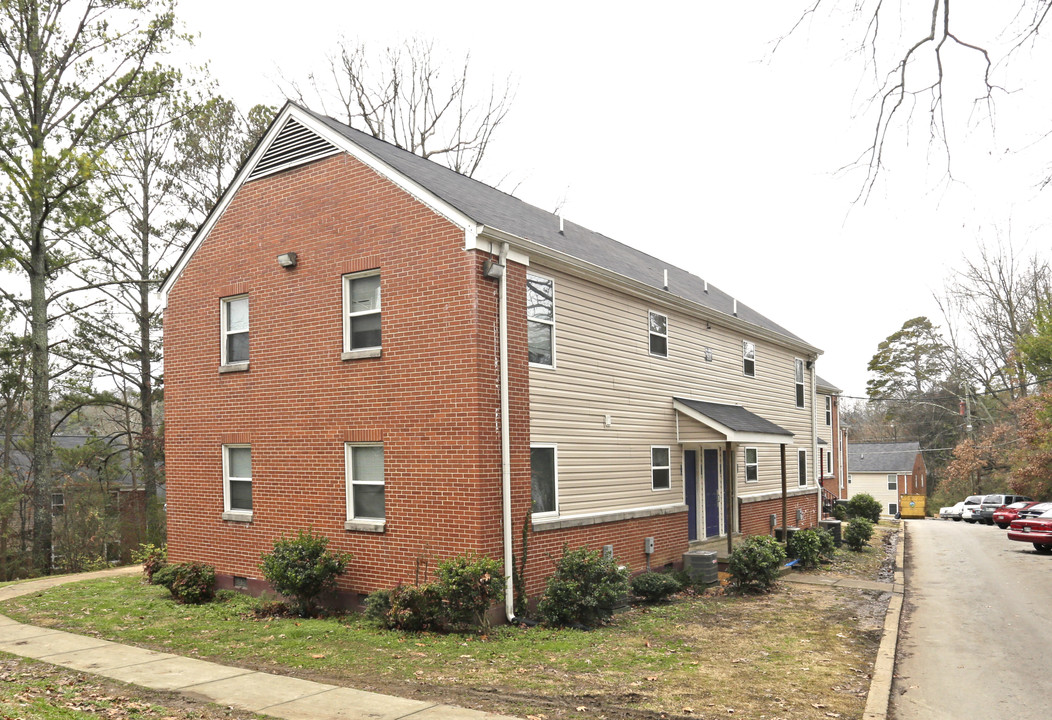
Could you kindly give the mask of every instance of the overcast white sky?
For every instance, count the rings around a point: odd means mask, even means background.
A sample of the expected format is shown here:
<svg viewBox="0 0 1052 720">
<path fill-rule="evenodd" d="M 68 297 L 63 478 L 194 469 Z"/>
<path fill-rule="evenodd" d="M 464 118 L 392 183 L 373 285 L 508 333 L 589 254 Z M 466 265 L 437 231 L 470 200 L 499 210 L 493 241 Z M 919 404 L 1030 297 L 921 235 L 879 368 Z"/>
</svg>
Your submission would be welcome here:
<svg viewBox="0 0 1052 720">
<path fill-rule="evenodd" d="M 194 63 L 208 62 L 221 91 L 246 109 L 256 103 L 282 104 L 279 77 L 302 80 L 311 72 L 322 72 L 341 35 L 381 46 L 415 35 L 433 39 L 455 61 L 468 52 L 480 82 L 512 75 L 518 88 L 513 108 L 476 177 L 551 211 L 564 196 L 564 216 L 702 276 L 823 350 L 817 372 L 852 395 L 865 395 L 866 365 L 880 341 L 915 315 L 938 316 L 932 297 L 966 252 L 973 253 L 979 238 L 1011 237 L 1017 253 L 1050 252 L 1049 197 L 1036 191 L 1037 173 L 1052 160 L 1052 146 L 1039 135 L 1052 127 L 1052 95 L 1033 86 L 1024 61 L 1012 66 L 1011 89 L 1024 89 L 999 101 L 995 139 L 967 101 L 955 127 L 954 183 L 944 183 L 944 157 L 929 151 L 925 133 L 895 134 L 889 170 L 866 205 L 852 204 L 862 181 L 856 173 L 837 173 L 865 148 L 873 130 L 865 99 L 857 95 L 863 68 L 846 52 L 861 29 L 823 17 L 802 28 L 772 57 L 771 42 L 791 28 L 805 2 L 788 0 L 748 3 L 552 3 L 435 2 L 353 3 L 343 1 L 179 0 L 179 14 L 189 30 L 200 34 L 191 54 Z M 976 87 L 952 86 L 957 97 L 974 98 Z"/>
</svg>

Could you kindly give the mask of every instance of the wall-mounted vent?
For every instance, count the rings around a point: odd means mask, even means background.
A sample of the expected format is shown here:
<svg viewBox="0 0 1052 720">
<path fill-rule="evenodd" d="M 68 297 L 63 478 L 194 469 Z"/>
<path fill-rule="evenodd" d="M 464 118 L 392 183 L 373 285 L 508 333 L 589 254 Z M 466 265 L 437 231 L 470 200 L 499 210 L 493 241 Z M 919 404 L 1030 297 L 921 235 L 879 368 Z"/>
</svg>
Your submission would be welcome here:
<svg viewBox="0 0 1052 720">
<path fill-rule="evenodd" d="M 339 149 L 294 119 L 289 118 L 267 150 L 259 160 L 248 177 L 249 181 L 285 169 L 310 162 L 338 153 Z"/>
</svg>

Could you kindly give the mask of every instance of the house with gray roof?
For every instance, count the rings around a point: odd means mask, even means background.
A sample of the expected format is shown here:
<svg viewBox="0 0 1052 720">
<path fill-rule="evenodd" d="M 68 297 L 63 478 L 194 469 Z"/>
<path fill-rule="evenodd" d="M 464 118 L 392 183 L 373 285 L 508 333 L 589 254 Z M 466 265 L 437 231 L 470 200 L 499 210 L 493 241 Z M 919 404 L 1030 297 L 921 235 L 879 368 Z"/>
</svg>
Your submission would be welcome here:
<svg viewBox="0 0 1052 720">
<path fill-rule="evenodd" d="M 848 450 L 849 498 L 860 493 L 868 493 L 880 501 L 887 515 L 894 516 L 901 510 L 901 496 L 906 495 L 927 495 L 926 468 L 920 442 L 851 443 Z"/>
<path fill-rule="evenodd" d="M 340 589 L 351 596 L 413 580 L 436 559 L 472 550 L 503 559 L 507 571 L 528 543 L 527 590 L 538 594 L 564 544 L 605 549 L 635 571 L 679 563 L 686 549 L 772 530 L 772 524 L 815 525 L 821 513 L 819 435 L 824 409 L 815 402 L 819 349 L 709 280 L 290 102 L 283 108 L 160 288 L 165 309 L 167 502 L 170 557 L 212 563 L 226 586 L 262 590 L 257 558 L 278 536 L 310 526 L 357 559 Z"/>
</svg>

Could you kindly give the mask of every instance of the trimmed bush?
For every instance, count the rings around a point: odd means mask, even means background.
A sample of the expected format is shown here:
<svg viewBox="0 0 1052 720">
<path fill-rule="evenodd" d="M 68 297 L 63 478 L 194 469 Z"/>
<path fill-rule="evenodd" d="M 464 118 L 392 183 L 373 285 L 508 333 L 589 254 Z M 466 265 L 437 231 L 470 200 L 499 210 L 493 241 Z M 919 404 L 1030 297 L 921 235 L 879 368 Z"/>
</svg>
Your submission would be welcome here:
<svg viewBox="0 0 1052 720">
<path fill-rule="evenodd" d="M 392 590 L 378 590 L 368 595 L 364 601 L 364 609 L 363 614 L 366 619 L 382 627 L 389 627 L 389 614 L 391 610 L 392 602 Z"/>
<path fill-rule="evenodd" d="M 441 595 L 444 619 L 450 626 L 459 629 L 471 626 L 482 627 L 487 626 L 486 615 L 491 606 L 503 600 L 505 595 L 504 578 L 501 563 L 489 557 L 472 553 L 451 558 L 440 562 L 436 568 L 437 586 Z"/>
<path fill-rule="evenodd" d="M 881 503 L 871 495 L 866 493 L 859 493 L 851 498 L 847 504 L 848 515 L 853 518 L 857 517 L 861 517 L 866 519 L 873 523 L 878 523 L 881 515 L 882 507 Z"/>
<path fill-rule="evenodd" d="M 633 594 L 648 603 L 657 603 L 666 601 L 669 597 L 682 589 L 682 584 L 673 576 L 667 573 L 647 572 L 637 576 L 631 580 L 631 589 Z"/>
<path fill-rule="evenodd" d="M 832 513 L 834 518 L 842 522 L 846 522 L 849 518 L 849 514 L 845 503 L 839 502 L 834 504 Z"/>
<path fill-rule="evenodd" d="M 165 543 L 158 547 L 150 543 L 144 543 L 140 545 L 138 550 L 133 550 L 131 554 L 131 558 L 134 562 L 143 564 L 143 572 L 149 584 L 159 584 L 154 582 L 154 576 L 156 572 L 167 564 L 167 549 Z"/>
<path fill-rule="evenodd" d="M 742 592 L 768 592 L 777 578 L 779 570 L 786 560 L 785 548 L 772 536 L 750 536 L 734 547 L 729 559 L 728 570 L 734 581 L 735 586 Z"/>
<path fill-rule="evenodd" d="M 825 549 L 834 547 L 834 541 L 831 534 L 823 529 L 805 529 L 798 531 L 791 535 L 786 546 L 788 556 L 799 560 L 800 566 L 808 569 L 818 567 L 822 558 L 832 556 Z"/>
<path fill-rule="evenodd" d="M 260 568 L 267 581 L 282 595 L 293 599 L 299 616 L 312 617 L 317 613 L 317 599 L 322 593 L 336 590 L 336 578 L 343 573 L 352 558 L 351 554 L 332 552 L 327 549 L 329 539 L 323 535 L 314 535 L 310 529 L 299 531 L 295 538 L 281 537 L 273 542 L 273 552 L 263 554 Z"/>
<path fill-rule="evenodd" d="M 442 598 L 437 586 L 432 584 L 418 586 L 412 585 L 398 586 L 390 592 L 390 609 L 387 614 L 387 628 L 413 632 L 441 630 L 443 610 Z"/>
<path fill-rule="evenodd" d="M 867 545 L 873 534 L 873 525 L 869 520 L 863 517 L 854 517 L 849 522 L 844 532 L 844 542 L 854 551 L 859 552 L 863 550 Z"/>
<path fill-rule="evenodd" d="M 822 559 L 829 561 L 834 559 L 836 552 L 836 541 L 832 532 L 821 527 L 818 531 L 820 540 L 820 554 Z"/>
<path fill-rule="evenodd" d="M 153 577 L 154 584 L 161 585 L 169 590 L 176 601 L 183 604 L 200 604 L 212 599 L 215 595 L 215 570 L 213 566 L 195 562 L 186 562 L 166 565 L 154 572 Z"/>
<path fill-rule="evenodd" d="M 612 616 L 615 606 L 628 592 L 628 570 L 620 567 L 614 559 L 604 559 L 600 553 L 583 548 L 571 551 L 564 545 L 563 556 L 556 562 L 556 572 L 548 579 L 545 591 L 538 605 L 538 613 L 545 623 L 552 626 L 567 626 L 578 625 L 593 627 L 605 623 Z"/>
</svg>

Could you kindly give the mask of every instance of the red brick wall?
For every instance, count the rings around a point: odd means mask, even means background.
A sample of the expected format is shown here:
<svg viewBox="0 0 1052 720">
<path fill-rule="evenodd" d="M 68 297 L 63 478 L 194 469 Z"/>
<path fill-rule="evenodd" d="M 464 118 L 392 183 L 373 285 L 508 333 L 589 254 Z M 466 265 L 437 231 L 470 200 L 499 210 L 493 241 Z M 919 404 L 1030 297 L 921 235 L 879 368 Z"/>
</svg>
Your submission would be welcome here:
<svg viewBox="0 0 1052 720">
<path fill-rule="evenodd" d="M 782 501 L 780 497 L 772 500 L 740 504 L 741 529 L 742 535 L 772 534 L 770 522 L 770 515 L 774 513 L 777 517 L 776 527 L 782 527 Z M 817 499 L 814 494 L 794 496 L 787 498 L 788 518 L 788 527 L 796 527 L 796 511 L 801 508 L 804 512 L 804 521 L 799 527 L 805 528 L 816 527 L 818 523 Z"/>
<path fill-rule="evenodd" d="M 480 254 L 464 251 L 464 232 L 349 156 L 340 155 L 245 184 L 173 286 L 165 314 L 166 452 L 169 552 L 174 561 L 193 559 L 214 564 L 220 573 L 259 578 L 258 559 L 276 537 L 310 526 L 332 538 L 332 547 L 355 555 L 340 588 L 362 592 L 416 579 L 418 565 L 433 568 L 437 559 L 474 548 L 500 558 L 500 474 L 497 354 L 497 282 L 482 277 Z M 526 359 L 525 268 L 512 265 L 508 271 L 514 497 L 515 517 L 521 518 L 529 504 L 528 376 Z M 378 437 L 384 441 L 387 521 L 384 533 L 346 531 L 344 441 Z M 378 266 L 382 285 L 382 357 L 342 361 L 342 273 Z M 235 441 L 252 443 L 254 522 L 223 521 L 222 444 Z M 220 375 L 220 297 L 247 291 L 250 299 L 250 370 Z M 298 253 L 299 266 L 289 271 L 277 265 L 276 255 L 290 251 Z"/>
</svg>

